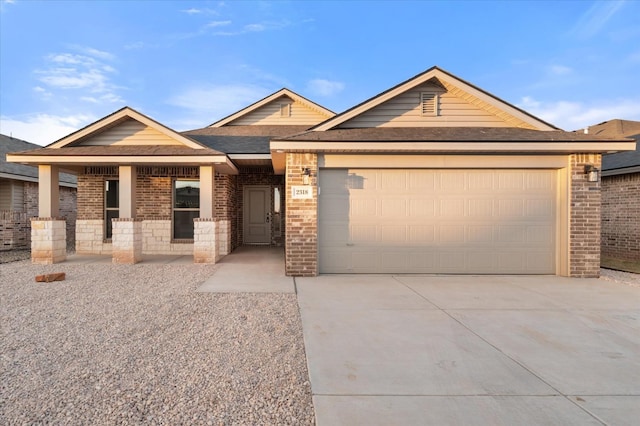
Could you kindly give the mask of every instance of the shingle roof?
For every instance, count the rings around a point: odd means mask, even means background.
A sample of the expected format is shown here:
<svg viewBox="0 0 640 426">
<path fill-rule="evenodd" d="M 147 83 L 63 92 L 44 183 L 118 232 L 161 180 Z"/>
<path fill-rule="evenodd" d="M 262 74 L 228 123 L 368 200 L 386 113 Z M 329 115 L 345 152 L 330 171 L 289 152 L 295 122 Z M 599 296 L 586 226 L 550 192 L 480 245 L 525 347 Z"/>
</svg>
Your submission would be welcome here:
<svg viewBox="0 0 640 426">
<path fill-rule="evenodd" d="M 6 161 L 6 154 L 42 148 L 41 146 L 25 141 L 0 134 L 0 173 L 4 173 L 15 176 L 15 179 L 27 178 L 26 180 L 38 179 L 38 168 L 32 166 L 15 163 L 10 163 Z M 66 173 L 60 173 L 59 181 L 64 183 L 76 185 L 78 179 L 74 175 Z"/>
<path fill-rule="evenodd" d="M 635 168 L 640 166 L 640 121 L 614 119 L 592 126 L 588 128 L 589 134 L 606 136 L 611 137 L 628 137 L 636 140 L 636 150 L 632 151 L 622 152 L 604 155 L 602 161 L 602 171 L 609 171 L 630 168 Z"/>
<path fill-rule="evenodd" d="M 156 145 L 116 146 L 112 145 L 110 146 L 84 146 L 57 148 L 44 148 L 23 152 L 15 153 L 33 156 L 195 156 L 215 156 L 224 155 L 224 153 L 211 149 L 195 149 L 184 146 L 172 145 Z"/>
<path fill-rule="evenodd" d="M 183 135 L 187 136 L 208 147 L 229 154 L 267 154 L 270 152 L 269 147 L 269 141 L 276 137 L 288 136 L 298 134 L 307 130 L 311 126 L 305 125 L 246 125 L 242 126 L 236 126 L 210 127 L 182 132 Z"/>
<path fill-rule="evenodd" d="M 573 142 L 624 141 L 626 138 L 616 137 L 607 138 L 573 132 L 557 131 L 543 131 L 519 128 L 457 127 L 424 127 L 396 128 L 387 127 L 383 128 L 364 128 L 338 129 L 323 131 L 310 131 L 300 134 L 276 139 L 284 141 L 315 141 L 338 142 L 463 142 L 475 141 L 480 142 L 518 142 L 522 141 L 533 142 Z"/>
</svg>

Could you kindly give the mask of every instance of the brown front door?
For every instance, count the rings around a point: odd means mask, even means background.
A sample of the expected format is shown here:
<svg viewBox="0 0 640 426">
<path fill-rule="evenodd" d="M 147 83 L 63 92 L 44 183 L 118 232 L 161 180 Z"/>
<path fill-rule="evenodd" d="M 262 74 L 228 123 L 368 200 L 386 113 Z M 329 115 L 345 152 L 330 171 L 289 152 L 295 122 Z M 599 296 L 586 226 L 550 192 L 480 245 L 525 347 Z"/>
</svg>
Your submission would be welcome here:
<svg viewBox="0 0 640 426">
<path fill-rule="evenodd" d="M 270 186 L 247 186 L 244 189 L 243 226 L 244 244 L 271 244 L 271 190 Z"/>
</svg>

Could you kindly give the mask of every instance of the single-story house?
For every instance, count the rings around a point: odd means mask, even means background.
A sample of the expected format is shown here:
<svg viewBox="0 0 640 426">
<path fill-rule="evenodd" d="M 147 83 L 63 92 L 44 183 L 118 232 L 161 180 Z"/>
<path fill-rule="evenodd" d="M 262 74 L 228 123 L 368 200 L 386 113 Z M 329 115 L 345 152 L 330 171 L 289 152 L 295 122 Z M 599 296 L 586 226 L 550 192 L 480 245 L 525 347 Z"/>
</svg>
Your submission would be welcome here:
<svg viewBox="0 0 640 426">
<path fill-rule="evenodd" d="M 636 149 L 633 139 L 607 138 L 564 131 L 435 66 L 337 115 L 285 88 L 205 128 L 179 133 L 132 109 L 126 107 L 42 149 L 10 154 L 9 161 L 38 165 L 42 182 L 49 188 L 56 186 L 58 168 L 74 169 L 78 176 L 78 211 L 76 245 L 77 253 L 111 253 L 114 262 L 136 263 L 144 253 L 193 253 L 194 262 L 215 262 L 241 244 L 283 244 L 285 252 L 285 272 L 291 276 L 312 276 L 322 273 L 552 274 L 589 278 L 599 274 L 600 246 L 600 181 L 601 153 Z M 58 207 L 45 190 L 41 195 L 38 226 L 34 226 L 33 262 L 55 262 L 65 260 L 59 246 Z"/>
<path fill-rule="evenodd" d="M 629 151 L 602 155 L 602 228 L 601 251 L 602 257 L 607 258 L 640 262 L 640 144 L 636 144 L 636 151 Z M 589 127 L 588 132 L 597 136 L 616 137 L 626 137 L 634 139 L 636 142 L 640 141 L 640 121 L 616 120 L 611 120 Z"/>
<path fill-rule="evenodd" d="M 0 134 L 0 250 L 26 249 L 30 248 L 31 234 L 30 217 L 38 217 L 38 169 L 32 166 L 6 162 L 6 153 L 29 150 L 40 148 L 40 146 L 23 140 Z M 72 249 L 75 244 L 76 196 L 77 179 L 75 175 L 65 173 L 61 173 L 59 177 L 59 196 L 60 216 L 66 220 L 66 230 L 67 246 Z"/>
</svg>

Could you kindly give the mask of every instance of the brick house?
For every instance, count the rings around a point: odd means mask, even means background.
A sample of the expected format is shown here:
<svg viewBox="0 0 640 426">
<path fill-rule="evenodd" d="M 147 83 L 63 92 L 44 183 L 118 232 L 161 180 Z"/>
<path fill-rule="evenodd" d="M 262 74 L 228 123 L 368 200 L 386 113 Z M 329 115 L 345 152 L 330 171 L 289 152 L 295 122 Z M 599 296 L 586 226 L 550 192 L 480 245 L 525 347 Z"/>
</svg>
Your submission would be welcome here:
<svg viewBox="0 0 640 426">
<path fill-rule="evenodd" d="M 603 258 L 608 258 L 640 262 L 640 144 L 637 144 L 635 151 L 622 152 L 603 155 L 602 164 L 602 225 L 601 254 Z M 640 122 L 615 119 L 588 127 L 588 133 L 598 136 L 615 137 L 628 137 L 640 141 Z"/>
<path fill-rule="evenodd" d="M 38 165 L 41 178 L 53 188 L 57 167 L 73 168 L 78 174 L 78 210 L 76 247 L 78 253 L 111 253 L 115 262 L 136 263 L 144 253 L 193 253 L 194 261 L 212 263 L 242 244 L 284 245 L 286 274 L 311 277 L 320 273 L 437 273 L 552 274 L 580 277 L 598 276 L 600 252 L 600 182 L 586 173 L 590 168 L 601 168 L 601 152 L 632 150 L 634 141 L 565 132 L 435 66 L 337 115 L 285 88 L 205 128 L 179 133 L 129 108 L 122 109 L 42 149 L 11 154 L 8 160 Z M 34 262 L 61 262 L 58 246 L 62 227 L 57 222 L 57 207 L 49 202 L 45 192 L 41 196 L 39 247 L 43 250 L 31 254 Z"/>
<path fill-rule="evenodd" d="M 0 134 L 0 250 L 29 249 L 31 241 L 31 232 L 30 217 L 38 217 L 38 169 L 28 165 L 10 163 L 6 161 L 6 153 L 29 150 L 40 148 L 38 145 L 8 136 Z M 73 248 L 75 244 L 76 196 L 77 181 L 76 176 L 61 172 L 59 179 L 59 194 L 60 216 L 66 221 L 66 236 L 68 248 Z"/>
</svg>

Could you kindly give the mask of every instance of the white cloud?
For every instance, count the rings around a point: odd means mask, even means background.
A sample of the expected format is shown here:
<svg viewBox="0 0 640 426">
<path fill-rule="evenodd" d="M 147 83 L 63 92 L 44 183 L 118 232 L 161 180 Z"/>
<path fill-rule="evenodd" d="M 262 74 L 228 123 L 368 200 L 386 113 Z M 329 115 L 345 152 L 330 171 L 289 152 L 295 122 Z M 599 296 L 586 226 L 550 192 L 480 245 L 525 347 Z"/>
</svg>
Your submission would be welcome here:
<svg viewBox="0 0 640 426">
<path fill-rule="evenodd" d="M 96 120 L 94 116 L 87 114 L 79 114 L 67 116 L 63 116 L 44 114 L 36 114 L 24 118 L 0 117 L 0 129 L 3 134 L 41 145 L 47 145 L 87 125 Z"/>
<path fill-rule="evenodd" d="M 233 22 L 229 20 L 225 20 L 227 21 L 213 21 L 209 23 L 204 27 L 208 28 L 212 28 L 229 25 Z"/>
<path fill-rule="evenodd" d="M 167 103 L 187 110 L 187 117 L 174 120 L 171 124 L 173 128 L 182 128 L 186 125 L 191 126 L 195 123 L 199 123 L 195 127 L 206 126 L 253 103 L 269 94 L 268 90 L 262 87 L 253 85 L 227 85 L 225 86 L 192 87 L 170 98 Z"/>
<path fill-rule="evenodd" d="M 583 39 L 590 38 L 598 34 L 607 24 L 614 15 L 621 9 L 625 2 L 625 0 L 617 0 L 613 1 L 594 2 L 590 8 L 582 14 L 572 29 L 571 34 Z"/>
<path fill-rule="evenodd" d="M 569 67 L 562 65 L 551 65 L 548 69 L 550 73 L 558 76 L 562 76 L 570 74 L 573 72 L 573 69 Z"/>
<path fill-rule="evenodd" d="M 201 9 L 191 8 L 189 9 L 181 10 L 181 12 L 191 15 L 203 13 Z"/>
<path fill-rule="evenodd" d="M 613 119 L 617 119 L 640 120 L 640 98 L 636 99 L 615 99 L 595 101 L 588 103 L 564 100 L 556 101 L 539 101 L 529 97 L 524 97 L 517 106 L 544 120 L 565 130 L 575 130 Z"/>
<path fill-rule="evenodd" d="M 45 57 L 45 66 L 35 71 L 37 78 L 46 87 L 40 87 L 39 92 L 44 96 L 56 95 L 62 92 L 69 94 L 76 90 L 78 98 L 85 101 L 89 98 L 95 98 L 108 103 L 122 102 L 122 98 L 117 92 L 118 88 L 111 80 L 111 76 L 117 73 L 116 69 L 107 62 L 115 58 L 112 54 L 89 47 L 76 46 L 72 48 L 81 51 L 86 54 L 68 53 L 70 52 L 51 54 Z"/>
<path fill-rule="evenodd" d="M 315 79 L 308 82 L 307 86 L 307 90 L 311 93 L 315 95 L 322 96 L 331 96 L 341 92 L 345 87 L 344 83 L 336 81 L 332 81 L 324 79 Z"/>
</svg>

